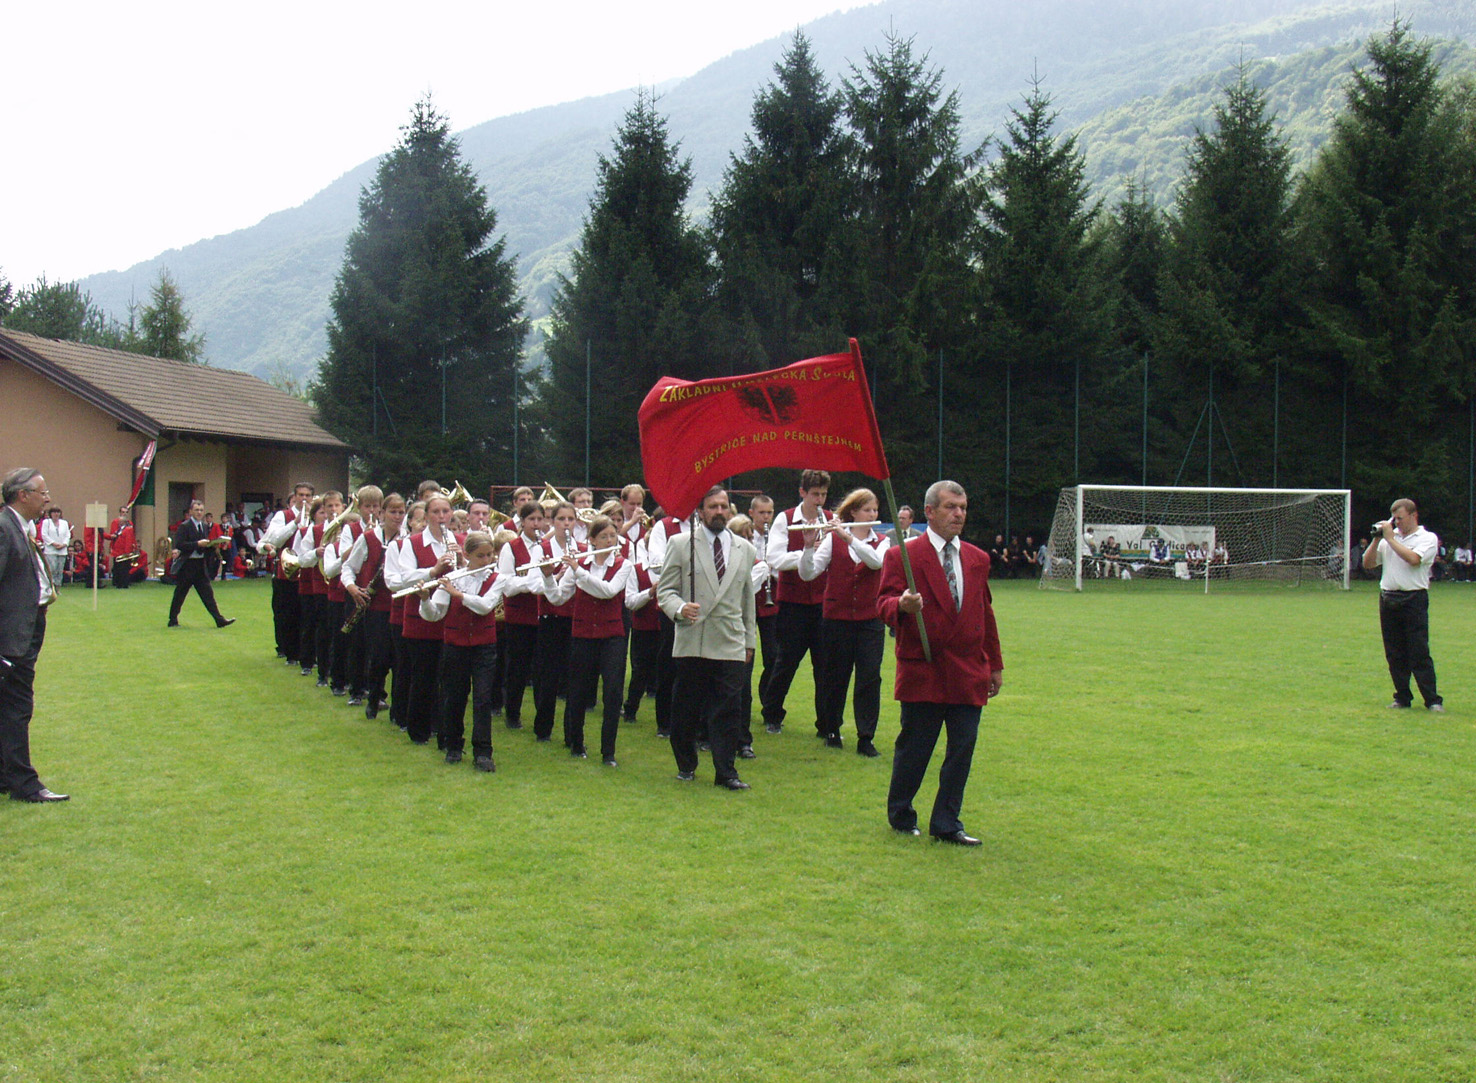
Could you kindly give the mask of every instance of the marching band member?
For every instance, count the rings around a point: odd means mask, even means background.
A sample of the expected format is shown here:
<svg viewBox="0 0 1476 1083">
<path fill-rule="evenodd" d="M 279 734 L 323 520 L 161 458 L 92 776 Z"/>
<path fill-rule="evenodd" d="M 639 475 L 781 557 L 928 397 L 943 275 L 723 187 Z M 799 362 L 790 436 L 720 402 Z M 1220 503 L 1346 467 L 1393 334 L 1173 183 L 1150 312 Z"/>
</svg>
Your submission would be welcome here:
<svg viewBox="0 0 1476 1083">
<path fill-rule="evenodd" d="M 661 633 L 658 643 L 653 674 L 656 687 L 656 710 L 657 736 L 664 739 L 671 735 L 671 702 L 675 678 L 675 668 L 673 660 L 675 625 L 665 613 L 661 612 L 659 620 Z M 646 540 L 646 565 L 653 581 L 659 580 L 669 541 L 689 531 L 690 523 L 665 514 L 658 508 Z"/>
<path fill-rule="evenodd" d="M 62 584 L 67 558 L 71 548 L 72 530 L 70 525 L 63 517 L 62 508 L 53 506 L 49 509 L 41 521 L 41 547 L 52 577 L 52 582 L 58 586 Z"/>
<path fill-rule="evenodd" d="M 478 771 L 495 772 L 491 734 L 492 694 L 497 661 L 497 623 L 493 614 L 506 586 L 494 564 L 498 550 L 492 538 L 482 531 L 468 532 L 463 548 L 470 574 L 451 581 L 427 582 L 420 588 L 419 618 L 429 623 L 439 623 L 443 634 L 438 679 L 441 695 L 439 731 L 447 765 L 461 762 L 465 743 L 465 714 L 469 692 L 473 711 L 472 742 L 474 766 Z"/>
<path fill-rule="evenodd" d="M 408 676 L 403 634 L 404 614 L 408 598 L 391 598 L 390 625 L 392 680 L 389 696 L 391 721 L 401 730 L 408 730 L 408 694 L 410 683 Z M 402 576 L 414 567 L 408 548 L 408 539 L 425 529 L 425 503 L 417 501 L 408 507 L 404 524 L 398 538 L 388 539 L 383 576 L 387 588 L 392 594 L 402 586 Z"/>
<path fill-rule="evenodd" d="M 371 525 L 360 534 L 344 561 L 340 577 L 346 593 L 355 607 L 365 609 L 353 631 L 363 630 L 362 669 L 357 680 L 367 719 L 375 719 L 385 698 L 385 684 L 391 663 L 390 613 L 393 600 L 384 581 L 384 567 L 387 551 L 398 539 L 406 511 L 405 501 L 397 492 L 382 499 L 380 521 Z M 365 490 L 360 490 L 361 507 Z M 355 700 L 351 697 L 348 705 L 355 706 Z"/>
<path fill-rule="evenodd" d="M 573 614 L 570 594 L 566 594 L 561 604 L 552 597 L 560 579 L 572 578 L 573 572 L 564 564 L 552 564 L 542 569 L 542 593 L 538 601 L 539 617 L 536 651 L 537 676 L 534 683 L 535 714 L 534 729 L 536 740 L 545 742 L 551 739 L 558 695 L 567 685 L 568 660 Z M 578 521 L 574 506 L 567 501 L 555 505 L 552 514 L 552 527 L 541 543 L 540 554 L 533 557 L 535 561 L 562 561 L 565 555 L 580 548 L 573 538 L 573 529 Z"/>
<path fill-rule="evenodd" d="M 539 596 L 542 590 L 542 575 L 536 570 L 529 570 L 518 576 L 517 569 L 531 564 L 541 552 L 540 541 L 545 523 L 544 508 L 532 499 L 529 491 L 530 500 L 523 506 L 519 532 L 499 550 L 499 578 L 504 582 L 501 662 L 503 669 L 504 712 L 507 729 L 520 729 L 523 699 L 532 673 L 539 626 Z"/>
<path fill-rule="evenodd" d="M 125 513 L 122 509 L 111 522 L 104 538 L 110 545 L 112 583 L 115 589 L 125 589 L 130 585 L 135 558 L 131 554 L 138 552 L 138 547 L 131 509 Z"/>
<path fill-rule="evenodd" d="M 642 559 L 636 547 L 645 548 L 642 544 L 647 532 L 645 522 L 644 502 L 646 494 L 643 486 L 635 483 L 625 485 L 621 490 L 619 499 L 622 509 L 622 517 L 621 536 L 631 543 L 632 551 L 628 558 L 634 560 Z"/>
<path fill-rule="evenodd" d="M 859 488 L 848 494 L 836 510 L 836 519 L 859 525 L 829 531 L 817 544 L 803 549 L 798 573 L 807 583 L 824 576 L 823 616 L 820 635 L 822 667 L 815 698 L 818 722 L 827 747 L 843 748 L 840 732 L 846 695 L 854 669 L 855 679 L 853 710 L 859 755 L 878 757 L 874 742 L 880 711 L 881 668 L 886 636 L 876 606 L 882 563 L 891 541 L 870 526 L 878 519 L 879 501 L 871 489 Z"/>
<path fill-rule="evenodd" d="M 576 508 L 576 516 L 579 511 L 592 509 L 594 502 L 592 491 L 587 488 L 579 487 L 569 491 L 567 500 Z M 588 539 L 587 526 L 583 519 L 576 519 L 574 530 L 575 541 L 582 546 L 586 544 Z"/>
<path fill-rule="evenodd" d="M 337 592 L 343 595 L 334 627 L 334 662 L 332 681 L 335 690 L 347 689 L 348 706 L 361 706 L 364 697 L 365 659 L 365 628 L 362 620 L 352 620 L 358 609 L 357 601 L 349 595 L 342 574 L 346 559 L 366 533 L 367 527 L 379 518 L 384 493 L 377 486 L 364 485 L 354 493 L 360 511 L 339 534 L 332 552 L 325 554 L 324 571 L 331 584 L 337 584 Z M 342 631 L 346 625 L 351 629 L 347 632 Z"/>
<path fill-rule="evenodd" d="M 279 554 L 284 547 L 289 547 L 300 524 L 307 514 L 307 506 L 314 493 L 314 486 L 300 481 L 294 488 L 288 507 L 274 513 L 268 521 L 258 545 L 259 552 L 273 562 L 272 603 L 274 634 L 277 655 L 291 666 L 298 662 L 300 607 L 297 584 L 287 576 L 282 566 Z"/>
<path fill-rule="evenodd" d="M 516 532 L 521 529 L 521 519 L 524 509 L 531 505 L 537 505 L 542 511 L 542 507 L 534 499 L 534 492 L 530 487 L 520 486 L 513 491 L 510 503 L 510 514 L 513 521 L 510 528 Z"/>
<path fill-rule="evenodd" d="M 761 688 L 762 714 L 768 733 L 780 733 L 786 716 L 785 701 L 792 682 L 807 652 L 810 656 L 812 676 L 817 691 L 820 687 L 821 653 L 819 634 L 825 584 L 823 576 L 807 583 L 797 572 L 804 548 L 818 545 L 819 530 L 790 530 L 791 525 L 803 522 L 819 525 L 831 518 L 824 510 L 830 478 L 826 471 L 805 470 L 800 474 L 800 505 L 776 516 L 768 535 L 766 559 L 772 571 L 778 573 L 777 660 L 766 687 Z M 824 735 L 817 719 L 817 732 Z"/>
<path fill-rule="evenodd" d="M 659 607 L 655 603 L 655 581 L 642 561 L 632 561 L 632 570 L 627 587 L 625 602 L 630 621 L 629 638 L 630 672 L 623 711 L 624 721 L 635 722 L 638 709 L 646 693 L 655 688 L 655 667 L 662 634 Z M 657 720 L 669 726 L 669 720 L 663 716 Z"/>
<path fill-rule="evenodd" d="M 624 601 L 632 566 L 619 552 L 620 541 L 616 525 L 606 516 L 598 516 L 588 524 L 590 555 L 582 558 L 566 551 L 563 561 L 571 572 L 556 582 L 550 578 L 545 587 L 550 603 L 573 596 L 567 703 L 564 718 L 565 742 L 574 757 L 585 758 L 584 724 L 586 712 L 595 701 L 596 688 L 602 684 L 601 758 L 605 766 L 616 767 L 615 750 L 624 689 L 625 651 Z M 602 548 L 616 551 L 601 554 Z"/>
<path fill-rule="evenodd" d="M 421 617 L 419 606 L 406 604 L 403 615 L 402 650 L 409 684 L 406 691 L 407 729 L 411 742 L 426 744 L 438 724 L 439 700 L 437 678 L 442 641 L 442 628 L 438 622 L 428 622 Z M 426 528 L 418 534 L 410 535 L 402 546 L 397 589 L 431 581 L 456 568 L 462 549 L 448 527 L 452 511 L 449 501 L 437 491 L 425 503 Z M 437 746 L 443 747 L 444 734 Z"/>
<path fill-rule="evenodd" d="M 323 496 L 314 496 L 309 504 L 306 516 L 300 519 L 293 543 L 293 550 L 301 570 L 297 578 L 300 605 L 298 658 L 302 676 L 310 676 L 317 661 L 317 628 L 326 588 L 320 588 L 321 578 L 314 570 L 317 564 L 316 539 L 325 523 L 327 506 Z"/>
<path fill-rule="evenodd" d="M 743 686 L 738 749 L 736 754 L 739 758 L 750 759 L 757 758 L 753 750 L 752 719 L 752 679 L 755 657 L 747 658 L 747 675 Z M 756 559 L 751 574 L 751 583 L 755 596 L 755 614 L 762 606 L 769 572 L 766 563 L 760 559 Z M 749 516 L 738 514 L 728 521 L 728 529 L 737 536 L 754 543 L 754 523 Z"/>
<path fill-rule="evenodd" d="M 324 541 L 324 533 L 328 521 L 337 517 L 344 509 L 343 495 L 334 489 L 323 493 L 323 520 L 312 527 L 313 571 L 308 575 L 314 582 L 314 590 L 320 599 L 315 631 L 315 650 L 319 687 L 329 687 L 334 674 L 335 635 L 338 631 L 344 598 L 341 584 L 337 574 L 341 561 L 333 550 L 333 545 Z M 334 565 L 331 575 L 327 566 L 329 559 Z M 345 694 L 340 687 L 334 691 L 335 696 Z"/>
<path fill-rule="evenodd" d="M 755 575 L 760 578 L 756 600 L 756 612 L 760 649 L 759 699 L 762 704 L 764 694 L 776 666 L 778 650 L 777 616 L 779 609 L 777 598 L 777 575 L 767 561 L 767 547 L 775 512 L 773 499 L 765 494 L 759 494 L 750 500 L 748 515 L 753 524 L 753 540 L 758 556 L 755 565 Z"/>
</svg>

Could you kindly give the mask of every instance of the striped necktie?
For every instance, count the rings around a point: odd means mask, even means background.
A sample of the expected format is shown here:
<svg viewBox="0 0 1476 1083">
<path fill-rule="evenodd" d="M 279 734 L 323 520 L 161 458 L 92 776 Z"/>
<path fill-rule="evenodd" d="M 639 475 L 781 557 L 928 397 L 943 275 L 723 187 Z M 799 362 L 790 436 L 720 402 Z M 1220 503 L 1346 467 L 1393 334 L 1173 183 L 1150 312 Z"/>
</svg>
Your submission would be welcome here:
<svg viewBox="0 0 1476 1083">
<path fill-rule="evenodd" d="M 723 579 L 725 575 L 725 563 L 722 546 L 722 540 L 721 535 L 716 535 L 713 540 L 713 559 L 717 577 L 720 583 Z"/>
<path fill-rule="evenodd" d="M 947 582 L 955 604 L 955 612 L 961 608 L 961 595 L 953 557 L 953 542 L 951 539 L 946 542 L 942 552 L 944 569 Z"/>
</svg>

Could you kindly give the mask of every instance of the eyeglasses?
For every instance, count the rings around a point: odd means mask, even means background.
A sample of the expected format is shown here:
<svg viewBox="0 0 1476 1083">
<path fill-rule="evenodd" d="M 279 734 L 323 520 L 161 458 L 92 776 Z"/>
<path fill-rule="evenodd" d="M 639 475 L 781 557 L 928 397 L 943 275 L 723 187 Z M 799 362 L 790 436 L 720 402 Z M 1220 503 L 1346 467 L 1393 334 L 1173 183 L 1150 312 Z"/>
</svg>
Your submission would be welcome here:
<svg viewBox="0 0 1476 1083">
<path fill-rule="evenodd" d="M 49 489 L 36 489 L 28 488 L 22 491 L 50 497 Z"/>
</svg>

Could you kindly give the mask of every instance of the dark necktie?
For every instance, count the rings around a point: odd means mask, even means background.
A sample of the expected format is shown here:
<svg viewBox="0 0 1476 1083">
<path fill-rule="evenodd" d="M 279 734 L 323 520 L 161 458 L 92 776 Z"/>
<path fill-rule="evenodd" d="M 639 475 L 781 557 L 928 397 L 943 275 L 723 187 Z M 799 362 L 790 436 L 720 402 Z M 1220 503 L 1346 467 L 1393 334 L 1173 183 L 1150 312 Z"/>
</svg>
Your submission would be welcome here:
<svg viewBox="0 0 1476 1083">
<path fill-rule="evenodd" d="M 717 577 L 720 583 L 725 575 L 725 563 L 724 559 L 721 539 L 721 535 L 716 535 L 713 540 L 713 559 Z"/>
<path fill-rule="evenodd" d="M 943 548 L 943 565 L 947 582 L 955 604 L 955 611 L 961 610 L 961 595 L 955 568 L 953 556 L 953 542 L 950 538 Z"/>
</svg>

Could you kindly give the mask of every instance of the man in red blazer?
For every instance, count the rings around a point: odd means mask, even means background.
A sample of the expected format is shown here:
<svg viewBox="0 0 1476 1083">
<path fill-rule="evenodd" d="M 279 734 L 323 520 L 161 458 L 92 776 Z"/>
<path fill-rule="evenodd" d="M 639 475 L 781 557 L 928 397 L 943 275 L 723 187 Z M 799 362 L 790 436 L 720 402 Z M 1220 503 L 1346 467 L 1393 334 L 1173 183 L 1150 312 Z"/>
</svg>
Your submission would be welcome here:
<svg viewBox="0 0 1476 1083">
<path fill-rule="evenodd" d="M 899 546 L 892 546 L 884 560 L 878 602 L 881 618 L 897 632 L 895 697 L 901 704 L 901 730 L 896 741 L 887 816 L 896 832 L 920 835 L 912 802 L 924 778 L 940 732 L 947 729 L 945 752 L 929 832 L 937 840 L 965 846 L 979 846 L 979 840 L 966 834 L 959 816 L 973 754 L 982 707 L 1001 690 L 1003 662 L 988 582 L 990 563 L 988 554 L 958 539 L 966 522 L 967 496 L 957 482 L 937 481 L 928 489 L 924 503 L 928 531 L 906 543 L 918 590 L 908 591 Z M 922 613 L 932 660 L 925 660 L 915 614 Z"/>
</svg>

